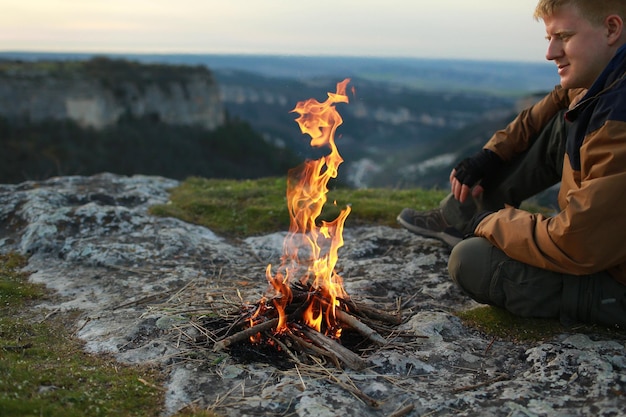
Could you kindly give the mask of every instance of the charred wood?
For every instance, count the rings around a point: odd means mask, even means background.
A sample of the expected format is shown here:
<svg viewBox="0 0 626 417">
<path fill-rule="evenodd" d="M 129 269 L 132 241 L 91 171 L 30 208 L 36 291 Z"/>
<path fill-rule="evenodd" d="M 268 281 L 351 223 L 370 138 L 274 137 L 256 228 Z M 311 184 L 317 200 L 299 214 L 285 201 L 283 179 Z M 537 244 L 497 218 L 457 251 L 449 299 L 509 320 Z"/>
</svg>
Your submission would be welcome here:
<svg viewBox="0 0 626 417">
<path fill-rule="evenodd" d="M 359 320 L 355 317 L 337 308 L 335 312 L 338 320 L 352 328 L 371 341 L 381 346 L 386 344 L 386 340 L 381 336 L 374 330 Z"/>
<path fill-rule="evenodd" d="M 354 370 L 361 370 L 368 366 L 367 365 L 366 361 L 356 354 L 335 341 L 312 329 L 308 328 L 303 328 L 303 334 L 311 340 L 317 346 L 331 352 L 348 367 Z"/>
<path fill-rule="evenodd" d="M 238 342 L 248 339 L 258 333 L 266 331 L 276 327 L 278 323 L 279 319 L 275 318 L 265 322 L 252 326 L 239 332 L 225 338 L 215 343 L 213 350 L 216 352 L 225 349 L 231 345 Z"/>
</svg>

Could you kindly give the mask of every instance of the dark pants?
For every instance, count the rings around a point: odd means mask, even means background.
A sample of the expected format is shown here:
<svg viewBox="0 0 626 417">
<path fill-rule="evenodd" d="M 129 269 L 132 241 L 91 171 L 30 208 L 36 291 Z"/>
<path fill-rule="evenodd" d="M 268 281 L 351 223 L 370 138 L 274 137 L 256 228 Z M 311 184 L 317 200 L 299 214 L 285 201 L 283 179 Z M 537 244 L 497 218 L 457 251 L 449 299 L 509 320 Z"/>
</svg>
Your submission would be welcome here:
<svg viewBox="0 0 626 417">
<path fill-rule="evenodd" d="M 558 273 L 534 267 L 512 259 L 482 238 L 468 238 L 453 248 L 448 265 L 450 275 L 461 288 L 476 301 L 501 307 L 519 316 L 530 317 L 560 318 L 564 324 L 583 323 L 593 323 L 626 328 L 626 287 L 616 281 L 606 271 L 583 276 Z M 481 198 L 461 204 L 450 195 L 441 204 L 442 212 L 447 221 L 462 232 L 469 232 L 469 223 L 474 214 L 482 210 L 498 210 L 506 204 L 518 207 L 522 201 L 558 183 L 561 177 L 565 148 L 567 125 L 560 112 L 535 140 L 528 150 L 505 167 L 499 175 L 484 182 L 485 193 Z"/>
</svg>

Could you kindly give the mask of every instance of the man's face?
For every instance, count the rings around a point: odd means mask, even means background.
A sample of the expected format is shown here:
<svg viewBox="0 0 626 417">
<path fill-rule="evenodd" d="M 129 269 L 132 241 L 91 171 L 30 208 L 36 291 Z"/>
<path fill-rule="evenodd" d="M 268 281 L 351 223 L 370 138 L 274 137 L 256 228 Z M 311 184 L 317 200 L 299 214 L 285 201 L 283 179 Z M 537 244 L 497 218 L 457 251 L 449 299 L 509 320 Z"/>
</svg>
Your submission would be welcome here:
<svg viewBox="0 0 626 417">
<path fill-rule="evenodd" d="M 607 39 L 608 31 L 604 25 L 594 25 L 581 16 L 577 8 L 573 6 L 564 6 L 551 15 L 543 18 L 549 43 L 546 58 L 552 61 L 557 65 L 562 88 L 589 88 L 604 69 L 614 54 L 614 50 L 610 46 Z"/>
</svg>

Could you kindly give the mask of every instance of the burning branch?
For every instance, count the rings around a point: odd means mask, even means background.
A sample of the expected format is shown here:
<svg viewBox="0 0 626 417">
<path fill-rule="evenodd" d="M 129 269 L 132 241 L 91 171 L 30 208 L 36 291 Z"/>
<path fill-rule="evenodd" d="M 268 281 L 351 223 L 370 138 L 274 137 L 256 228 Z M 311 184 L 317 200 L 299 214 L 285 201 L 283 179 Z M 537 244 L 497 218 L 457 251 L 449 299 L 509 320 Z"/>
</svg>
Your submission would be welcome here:
<svg viewBox="0 0 626 417">
<path fill-rule="evenodd" d="M 251 337 L 257 334 L 274 328 L 278 325 L 279 319 L 275 318 L 270 320 L 253 326 L 234 334 L 219 341 L 215 343 L 213 348 L 214 352 L 220 351 L 225 349 L 234 344 L 242 341 L 247 340 Z"/>
</svg>

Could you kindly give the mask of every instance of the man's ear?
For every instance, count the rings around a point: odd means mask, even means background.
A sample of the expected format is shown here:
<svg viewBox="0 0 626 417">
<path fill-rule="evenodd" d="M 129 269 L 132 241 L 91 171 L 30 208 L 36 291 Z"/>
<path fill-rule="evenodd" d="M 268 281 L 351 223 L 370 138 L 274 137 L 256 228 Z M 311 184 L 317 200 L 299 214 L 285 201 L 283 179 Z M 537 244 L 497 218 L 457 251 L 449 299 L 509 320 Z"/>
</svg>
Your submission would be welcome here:
<svg viewBox="0 0 626 417">
<path fill-rule="evenodd" d="M 607 30 L 607 36 L 609 45 L 613 45 L 621 39 L 624 29 L 624 23 L 622 19 L 619 15 L 608 15 L 605 20 L 605 26 Z"/>
</svg>

